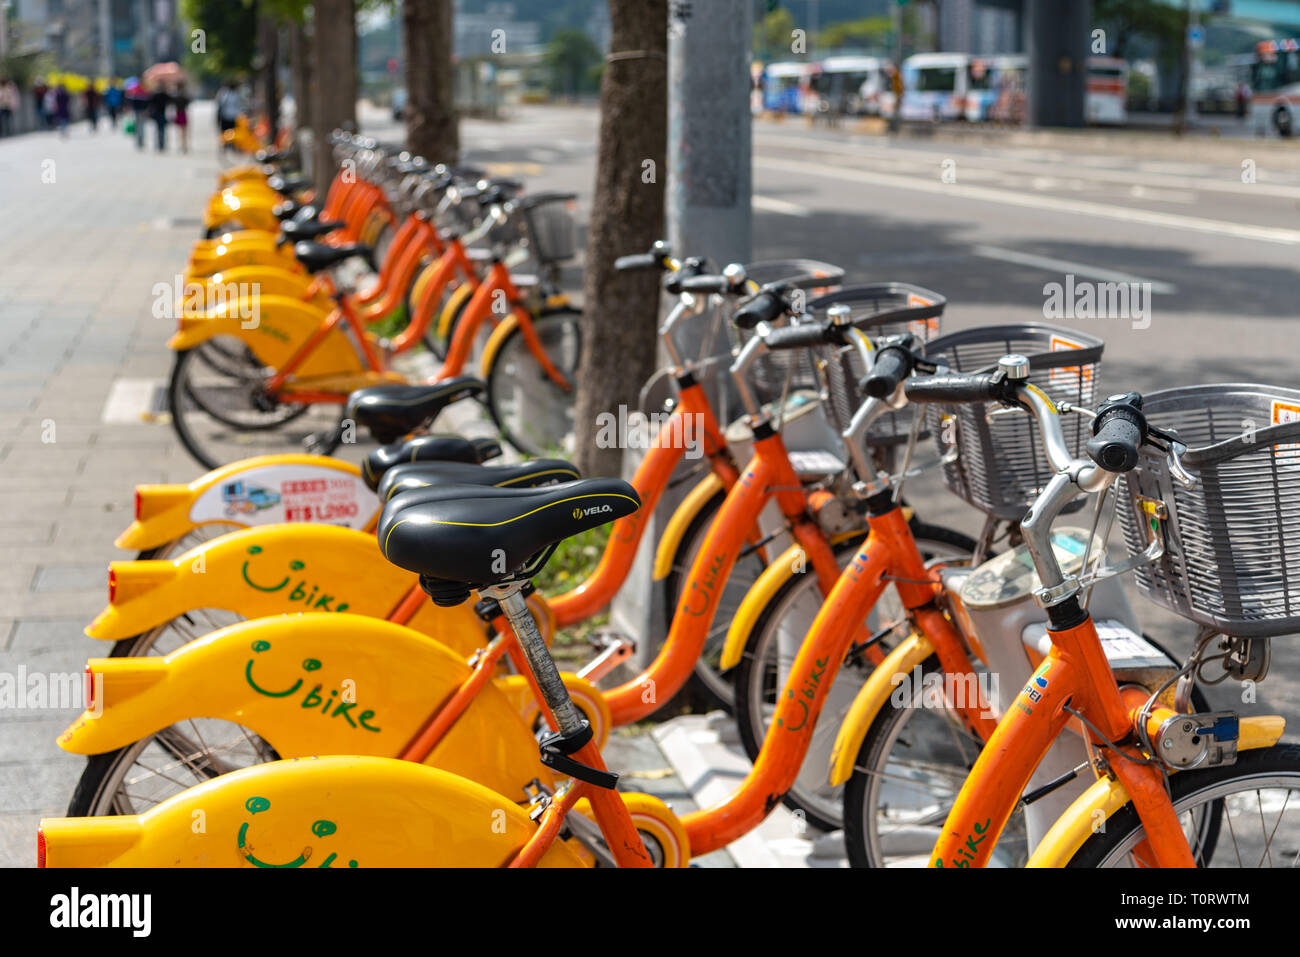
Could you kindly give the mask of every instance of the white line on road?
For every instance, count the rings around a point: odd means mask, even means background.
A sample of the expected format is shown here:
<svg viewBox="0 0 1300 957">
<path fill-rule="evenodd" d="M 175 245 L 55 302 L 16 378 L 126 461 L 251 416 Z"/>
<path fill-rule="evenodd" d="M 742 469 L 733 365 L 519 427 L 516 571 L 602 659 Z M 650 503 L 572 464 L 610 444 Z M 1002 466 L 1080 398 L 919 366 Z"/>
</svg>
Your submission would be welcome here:
<svg viewBox="0 0 1300 957">
<path fill-rule="evenodd" d="M 757 195 L 753 195 L 752 201 L 753 208 L 776 213 L 801 217 L 811 217 L 811 211 L 804 207 L 783 200 Z"/>
<path fill-rule="evenodd" d="M 1002 205 L 1017 206 L 1110 219 L 1119 221 L 1289 245 L 1300 245 L 1300 230 L 1256 226 L 1155 211 L 1128 208 L 1089 201 L 1067 199 L 1041 194 L 1020 193 L 1002 189 L 942 183 L 938 181 L 870 172 L 826 164 L 771 158 L 754 160 L 755 167 L 844 179 L 901 189 L 907 189 Z"/>
<path fill-rule="evenodd" d="M 1148 279 L 1125 273 L 1073 262 L 1025 253 L 993 246 L 977 245 L 972 250 L 975 255 L 985 258 L 1038 268 L 1055 273 L 1072 274 L 1108 282 L 1139 283 L 1148 283 L 1153 294 L 1170 294 L 1176 292 L 1176 285 Z"/>
</svg>

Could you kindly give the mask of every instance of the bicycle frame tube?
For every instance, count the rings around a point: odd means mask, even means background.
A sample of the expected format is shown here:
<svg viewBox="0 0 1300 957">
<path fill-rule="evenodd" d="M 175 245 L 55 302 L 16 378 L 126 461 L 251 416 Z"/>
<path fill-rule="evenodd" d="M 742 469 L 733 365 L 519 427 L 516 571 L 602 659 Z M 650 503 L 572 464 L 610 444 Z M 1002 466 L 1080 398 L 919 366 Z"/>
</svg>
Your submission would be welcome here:
<svg viewBox="0 0 1300 957">
<path fill-rule="evenodd" d="M 407 328 L 392 339 L 390 344 L 394 353 L 401 353 L 411 348 L 422 339 L 437 311 L 437 306 L 446 290 L 459 272 L 464 281 L 477 289 L 479 279 L 459 239 L 451 239 L 446 244 L 434 267 L 435 271 L 428 281 L 419 302 L 415 306 Z M 472 302 L 466 306 L 467 316 Z"/>
<path fill-rule="evenodd" d="M 980 867 L 986 865 L 995 845 L 1038 764 L 1073 717 L 1065 708 L 1066 704 L 1088 717 L 1112 742 L 1128 735 L 1133 720 L 1119 693 L 1090 615 L 1081 624 L 1062 631 L 1049 630 L 1053 647 L 987 741 L 955 801 L 931 857 L 931 867 Z M 1155 766 L 1135 763 L 1108 749 L 1106 755 L 1116 775 L 1125 786 L 1148 833 L 1148 844 L 1159 867 L 1194 866 L 1193 858 L 1165 789 L 1161 773 Z"/>
<path fill-rule="evenodd" d="M 892 571 L 906 578 L 905 570 L 912 567 L 906 555 L 908 543 L 915 559 L 919 558 L 902 510 L 896 507 L 882 515 L 869 518 L 870 533 L 826 598 L 797 654 L 754 767 L 738 788 L 722 803 L 684 816 L 681 821 L 687 832 L 693 856 L 721 848 L 754 828 L 777 806 L 796 779 L 812 738 L 815 724 L 843 659 L 866 617 L 887 586 L 886 577 Z M 902 601 L 931 601 L 933 587 L 898 583 Z"/>
<path fill-rule="evenodd" d="M 505 266 L 498 261 L 493 263 L 486 278 L 477 288 L 466 306 L 461 318 L 456 324 L 446 357 L 440 370 L 435 376 L 435 381 L 459 375 L 468 361 L 476 337 L 484 319 L 492 319 L 494 324 L 499 320 L 493 310 L 493 301 L 498 291 L 504 294 L 507 302 L 513 304 L 515 298 L 510 295 L 514 289 Z"/>
<path fill-rule="evenodd" d="M 660 430 L 637 470 L 632 482 L 642 500 L 641 508 L 615 523 L 598 565 L 584 581 L 572 590 L 549 601 L 559 627 L 566 627 L 594 615 L 607 606 L 624 582 L 631 568 L 648 520 L 652 515 L 673 471 L 685 455 L 686 422 L 695 421 L 701 424 L 699 439 L 714 471 L 728 489 L 736 483 L 737 471 L 725 452 L 725 440 L 703 388 L 692 379 L 679 390 L 679 400 L 673 414 Z"/>
<path fill-rule="evenodd" d="M 827 540 L 805 516 L 805 497 L 801 483 L 791 466 L 781 436 L 769 431 L 754 442 L 754 457 L 725 499 L 697 555 L 675 611 L 668 636 L 654 662 L 638 676 L 605 694 L 615 724 L 631 723 L 653 713 L 685 684 L 701 652 L 717 609 L 717 599 L 768 500 L 775 497 L 783 515 L 791 523 L 797 539 L 808 542 L 808 557 L 819 574 L 838 575 L 838 565 Z"/>
</svg>

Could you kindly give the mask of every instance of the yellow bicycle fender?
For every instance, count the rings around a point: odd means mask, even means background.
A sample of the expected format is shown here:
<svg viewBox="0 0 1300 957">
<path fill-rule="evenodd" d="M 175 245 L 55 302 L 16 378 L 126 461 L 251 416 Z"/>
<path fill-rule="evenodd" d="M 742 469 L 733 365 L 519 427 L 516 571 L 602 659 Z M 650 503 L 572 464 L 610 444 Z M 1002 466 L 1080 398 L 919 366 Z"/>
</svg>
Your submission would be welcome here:
<svg viewBox="0 0 1300 957">
<path fill-rule="evenodd" d="M 829 780 L 832 786 L 842 785 L 851 777 L 856 760 L 866 735 L 879 712 L 888 701 L 896 684 L 895 675 L 907 675 L 933 653 L 933 646 L 924 636 L 913 633 L 896 647 L 872 672 L 858 692 L 837 733 L 829 764 Z"/>
<path fill-rule="evenodd" d="M 795 573 L 795 568 L 804 568 L 806 564 L 802 548 L 797 543 L 775 558 L 763 571 L 747 593 L 730 624 L 720 665 L 722 670 L 730 669 L 739 664 L 750 633 L 757 622 L 763 610 L 779 590 Z M 863 533 L 859 530 L 836 533 L 831 537 L 830 544 L 835 545 L 863 537 Z"/>
<path fill-rule="evenodd" d="M 620 796 L 628 810 L 635 826 L 644 838 L 652 838 L 662 852 L 663 858 L 659 866 L 665 869 L 689 867 L 690 861 L 690 844 L 688 835 L 678 817 L 660 798 L 641 792 L 620 792 Z M 572 812 L 582 814 L 594 821 L 594 814 L 587 799 L 583 798 L 576 803 Z"/>
<path fill-rule="evenodd" d="M 308 612 L 336 614 L 344 612 L 384 620 L 415 585 L 415 576 L 383 560 L 373 534 L 309 522 L 238 530 L 202 543 L 170 560 L 111 562 L 112 601 L 85 630 L 89 637 L 114 641 L 140 634 L 181 615 L 203 608 L 219 608 L 248 618 Z M 467 603 L 445 609 L 425 602 L 432 614 L 412 618 L 410 625 L 465 655 L 483 643 L 482 624 Z"/>
<path fill-rule="evenodd" d="M 685 497 L 669 519 L 658 542 L 653 569 L 653 579 L 657 581 L 666 579 L 672 568 L 672 564 L 689 525 L 710 500 L 725 487 L 722 482 L 713 472 L 709 472 Z"/>
<path fill-rule="evenodd" d="M 218 183 L 222 185 L 238 181 L 259 180 L 265 184 L 268 176 L 259 164 L 248 163 L 235 166 L 218 172 Z"/>
<path fill-rule="evenodd" d="M 100 678 L 91 707 L 57 739 L 61 748 L 72 753 L 95 754 L 117 749 L 186 719 L 205 717 L 237 722 L 260 735 L 284 758 L 321 754 L 366 754 L 398 758 L 438 706 L 471 676 L 462 656 L 412 629 L 379 620 L 346 615 L 306 614 L 240 622 L 184 646 L 166 657 L 92 659 L 88 668 Z M 513 800 L 524 799 L 523 786 L 535 777 L 550 781 L 530 730 L 504 695 L 491 685 L 483 687 L 425 761 L 488 785 Z"/>
<path fill-rule="evenodd" d="M 1128 802 L 1129 798 L 1122 784 L 1106 776 L 1094 782 L 1057 820 L 1040 842 L 1025 867 L 1034 868 L 1059 868 L 1065 866 L 1100 825 Z M 1271 747 L 1280 739 L 1285 729 L 1285 719 L 1275 714 L 1240 718 L 1239 725 L 1238 751 Z"/>
<path fill-rule="evenodd" d="M 590 723 L 597 748 L 603 748 L 613 723 L 609 707 L 602 693 L 593 683 L 568 672 L 561 672 L 561 677 L 575 703 L 585 715 Z M 509 675 L 495 679 L 494 683 L 520 715 L 527 726 L 535 727 L 540 717 L 540 708 L 525 676 L 519 675 Z"/>
<path fill-rule="evenodd" d="M 360 530 L 367 527 L 377 507 L 373 494 L 365 485 L 357 465 L 324 456 L 301 454 L 283 454 L 249 457 L 209 472 L 187 484 L 153 484 L 136 486 L 136 518 L 114 543 L 119 549 L 146 550 L 175 541 L 202 525 L 223 525 L 233 529 L 286 522 L 288 513 L 298 517 L 298 505 L 325 505 L 323 512 L 301 520 L 323 521 Z M 324 493 L 312 491 L 312 502 L 298 502 L 303 487 L 297 482 L 327 483 Z M 305 487 L 317 490 L 319 484 Z"/>
<path fill-rule="evenodd" d="M 484 347 L 480 365 L 480 376 L 486 381 L 490 370 L 496 360 L 497 355 L 504 344 L 505 340 L 518 325 L 518 319 L 513 311 L 493 329 Z"/>
<path fill-rule="evenodd" d="M 178 330 L 168 342 L 168 348 L 179 351 L 192 348 L 218 335 L 236 337 L 246 344 L 263 364 L 282 369 L 321 328 L 322 319 L 318 310 L 310 304 L 286 296 L 258 296 L 256 303 L 244 299 L 215 306 L 206 314 L 195 316 L 182 315 L 178 321 Z M 362 371 L 362 361 L 341 327 L 336 326 L 316 344 L 294 371 L 295 379 L 353 374 Z"/>
<path fill-rule="evenodd" d="M 291 269 L 299 268 L 290 248 L 286 251 L 269 244 L 265 246 L 250 245 L 230 246 L 218 243 L 208 254 L 194 256 L 186 267 L 183 277 L 187 281 L 223 270 L 250 265 Z"/>
<path fill-rule="evenodd" d="M 284 296 L 302 301 L 316 309 L 323 320 L 335 306 L 333 300 L 321 290 L 308 299 L 303 300 L 313 280 L 311 276 L 276 266 L 240 266 L 193 279 L 183 285 L 181 297 L 176 304 L 175 315 L 208 314 L 214 304 L 238 299 L 242 293 L 256 293 L 259 299 L 263 296 Z"/>
<path fill-rule="evenodd" d="M 138 816 L 43 819 L 40 829 L 46 867 L 261 867 L 265 868 L 498 867 L 508 863 L 536 830 L 526 811 L 488 788 L 445 771 L 407 762 L 363 756 L 333 756 L 273 762 L 236 771 L 191 788 Z M 555 841 L 539 866 L 581 866 L 581 860 L 564 841 Z"/>
<path fill-rule="evenodd" d="M 437 327 L 437 336 L 444 341 L 450 336 L 453 322 L 462 305 L 473 295 L 474 289 L 469 283 L 463 283 L 454 289 L 448 298 L 439 316 Z M 411 301 L 418 302 L 423 287 L 418 285 L 412 292 Z M 427 273 L 432 274 L 430 269 Z"/>
<path fill-rule="evenodd" d="M 276 237 L 264 231 L 233 229 L 213 237 L 196 240 L 191 249 L 190 261 L 212 256 L 218 248 L 224 246 L 229 249 L 248 248 L 257 248 L 267 250 L 280 250 Z"/>
<path fill-rule="evenodd" d="M 729 626 L 720 665 L 721 670 L 725 671 L 735 667 L 739 664 L 749 636 L 763 610 L 786 582 L 793 577 L 803 555 L 802 547 L 796 544 L 791 546 L 769 564 L 759 576 L 744 597 Z"/>
<path fill-rule="evenodd" d="M 211 228 L 229 221 L 237 222 L 245 229 L 262 230 L 272 234 L 279 233 L 279 222 L 272 211 L 274 207 L 284 201 L 283 197 L 263 185 L 247 182 L 242 182 L 225 188 L 210 198 L 204 212 L 204 227 Z"/>
</svg>

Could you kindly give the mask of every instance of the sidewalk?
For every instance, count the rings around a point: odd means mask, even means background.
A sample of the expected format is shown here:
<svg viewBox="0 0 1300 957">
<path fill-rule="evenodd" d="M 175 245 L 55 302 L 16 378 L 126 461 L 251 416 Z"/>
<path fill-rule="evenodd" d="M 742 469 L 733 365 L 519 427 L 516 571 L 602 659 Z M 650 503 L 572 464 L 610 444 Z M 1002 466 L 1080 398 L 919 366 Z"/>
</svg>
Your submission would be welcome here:
<svg viewBox="0 0 1300 957">
<path fill-rule="evenodd" d="M 137 152 L 133 139 L 102 124 L 96 136 L 79 123 L 65 140 L 52 133 L 35 133 L 0 141 L 0 207 L 6 211 L 6 228 L 0 239 L 0 543 L 6 554 L 0 596 L 0 673 L 81 673 L 88 656 L 108 653 L 81 630 L 106 601 L 106 562 L 123 557 L 111 542 L 131 520 L 134 485 L 141 482 L 188 481 L 196 470 L 165 425 L 101 423 L 103 408 L 115 379 L 164 377 L 169 363 L 164 322 L 151 313 L 155 283 L 171 283 L 183 267 L 218 167 L 209 109 L 195 109 L 192 154 Z M 0 866 L 34 864 L 35 824 L 40 815 L 62 812 L 85 762 L 58 749 L 54 740 L 80 708 L 0 711 Z"/>
</svg>

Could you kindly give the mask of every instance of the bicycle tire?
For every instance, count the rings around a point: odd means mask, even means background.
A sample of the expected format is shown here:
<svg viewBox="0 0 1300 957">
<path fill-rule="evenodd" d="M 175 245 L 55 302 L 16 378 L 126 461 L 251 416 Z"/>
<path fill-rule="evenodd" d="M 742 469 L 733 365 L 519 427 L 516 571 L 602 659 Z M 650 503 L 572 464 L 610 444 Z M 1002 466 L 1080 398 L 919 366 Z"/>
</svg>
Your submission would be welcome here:
<svg viewBox="0 0 1300 957">
<path fill-rule="evenodd" d="M 767 720 L 763 712 L 768 696 L 766 691 L 768 675 L 765 647 L 770 640 L 776 640 L 774 631 L 786 609 L 796 601 L 800 589 L 817 588 L 815 575 L 809 574 L 788 579 L 762 610 L 747 638 L 740 662 L 735 668 L 735 715 L 742 745 L 751 761 L 756 761 L 767 733 Z M 810 792 L 807 784 L 797 780 L 781 800 L 789 809 L 802 812 L 807 822 L 825 830 L 834 830 L 843 826 L 843 799 L 830 788 L 824 798 Z M 913 520 L 910 524 L 919 550 L 928 558 L 949 549 L 955 555 L 971 555 L 976 547 L 974 539 L 954 530 Z M 829 696 L 814 735 L 833 738 L 839 726 L 830 710 Z M 861 545 L 861 537 L 835 545 L 836 556 L 844 566 Z M 847 675 L 843 666 L 832 688 Z M 815 772 L 824 781 L 824 764 Z"/>
<path fill-rule="evenodd" d="M 277 451 L 287 451 L 284 447 L 289 441 L 262 443 L 266 447 L 259 451 L 244 450 L 228 458 L 214 454 L 205 448 L 186 419 L 185 403 L 192 403 L 205 415 L 235 432 L 244 434 L 273 432 L 302 418 L 313 406 L 307 405 L 287 419 L 255 428 L 233 426 L 223 418 L 212 414 L 194 396 L 187 383 L 187 372 L 196 350 L 177 351 L 168 385 L 167 396 L 173 429 L 184 448 L 205 469 L 211 470 L 252 454 L 261 454 Z M 313 440 L 307 447 L 291 449 L 325 455 L 331 455 L 341 444 L 342 438 L 339 426 L 344 416 L 344 406 L 340 405 L 337 423 L 312 432 Z"/>
<path fill-rule="evenodd" d="M 507 333 L 486 375 L 486 400 L 489 412 L 502 438 L 524 456 L 565 455 L 572 432 L 572 411 L 577 389 L 578 359 L 581 352 L 581 312 L 568 306 L 544 310 L 532 316 L 532 323 L 549 355 L 574 387 L 565 393 L 549 379 L 528 350 L 519 326 Z M 518 393 L 522 386 L 530 389 L 528 398 L 517 400 L 524 418 L 537 419 L 539 405 L 548 400 L 561 399 L 545 411 L 545 424 L 528 427 L 503 411 L 513 404 L 505 400 L 505 396 Z M 555 353 L 555 343 L 548 343 L 547 338 L 564 336 L 559 357 Z"/>
<path fill-rule="evenodd" d="M 1234 782 L 1259 785 L 1266 780 L 1290 780 L 1290 786 L 1300 793 L 1300 745 L 1287 743 L 1240 752 L 1235 764 L 1211 768 L 1178 772 L 1170 777 L 1170 790 L 1176 809 L 1192 804 L 1200 797 L 1227 805 L 1230 797 L 1223 793 L 1223 787 Z M 1117 854 L 1126 853 L 1123 847 L 1143 831 L 1134 806 L 1129 801 L 1106 821 L 1105 828 L 1090 836 L 1065 866 L 1073 868 L 1092 868 L 1104 866 Z M 1285 837 L 1293 867 L 1300 830 L 1299 825 L 1288 828 Z M 1239 851 L 1226 866 L 1249 866 L 1241 860 Z M 1235 844 L 1237 831 L 1230 826 L 1229 831 Z M 1222 839 L 1222 829 L 1220 825 L 1216 838 Z M 1300 810 L 1300 800 L 1293 800 L 1293 804 Z M 1212 851 L 1209 857 L 1211 864 L 1215 855 Z"/>
</svg>

